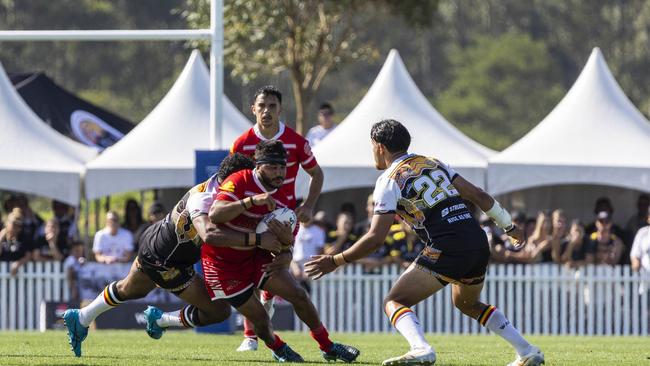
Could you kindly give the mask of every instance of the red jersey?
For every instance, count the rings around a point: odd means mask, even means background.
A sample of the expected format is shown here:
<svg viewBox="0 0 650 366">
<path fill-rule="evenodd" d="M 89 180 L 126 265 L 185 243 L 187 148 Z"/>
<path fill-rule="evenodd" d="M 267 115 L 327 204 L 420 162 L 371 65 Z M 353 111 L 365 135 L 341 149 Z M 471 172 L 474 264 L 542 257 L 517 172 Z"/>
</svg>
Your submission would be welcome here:
<svg viewBox="0 0 650 366">
<path fill-rule="evenodd" d="M 229 176 L 221 185 L 218 189 L 215 199 L 217 200 L 233 202 L 263 193 L 270 193 L 276 202 L 278 208 L 284 207 L 288 207 L 289 199 L 282 189 L 266 190 L 257 176 L 254 170 L 241 170 Z M 223 225 L 234 230 L 246 233 L 250 233 L 254 232 L 258 224 L 266 214 L 270 212 L 265 205 L 261 206 L 257 206 L 253 205 L 249 210 L 245 211 L 241 214 Z"/>
<path fill-rule="evenodd" d="M 288 207 L 292 209 L 296 208 L 295 187 L 295 181 L 300 165 L 306 170 L 317 166 L 317 162 L 312 152 L 308 141 L 292 129 L 280 122 L 278 133 L 270 139 L 281 140 L 287 152 L 287 171 L 284 183 L 280 190 L 285 192 L 288 199 Z M 236 139 L 231 148 L 231 153 L 238 152 L 248 156 L 253 157 L 256 146 L 260 141 L 269 140 L 261 134 L 257 125 L 255 125 L 246 132 Z"/>
</svg>

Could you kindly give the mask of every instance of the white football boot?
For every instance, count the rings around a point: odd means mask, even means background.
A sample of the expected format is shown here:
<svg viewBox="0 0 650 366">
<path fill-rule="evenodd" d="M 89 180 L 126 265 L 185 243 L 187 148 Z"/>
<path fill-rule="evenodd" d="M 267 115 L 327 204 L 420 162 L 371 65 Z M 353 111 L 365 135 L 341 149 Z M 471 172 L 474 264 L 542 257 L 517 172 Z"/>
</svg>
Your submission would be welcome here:
<svg viewBox="0 0 650 366">
<path fill-rule="evenodd" d="M 256 351 L 258 348 L 258 343 L 257 339 L 245 337 L 240 346 L 236 349 L 237 352 Z"/>
<path fill-rule="evenodd" d="M 507 366 L 537 366 L 541 365 L 545 363 L 544 355 L 538 347 L 530 345 L 532 346 L 529 352 L 523 356 L 517 356 L 516 360 L 508 364 Z"/>
<path fill-rule="evenodd" d="M 396 357 L 385 360 L 382 364 L 384 366 L 402 366 L 409 365 L 407 366 L 418 365 L 434 365 L 436 361 L 436 354 L 434 350 L 430 348 L 426 349 L 418 349 L 412 350 L 408 352 L 401 356 Z"/>
</svg>

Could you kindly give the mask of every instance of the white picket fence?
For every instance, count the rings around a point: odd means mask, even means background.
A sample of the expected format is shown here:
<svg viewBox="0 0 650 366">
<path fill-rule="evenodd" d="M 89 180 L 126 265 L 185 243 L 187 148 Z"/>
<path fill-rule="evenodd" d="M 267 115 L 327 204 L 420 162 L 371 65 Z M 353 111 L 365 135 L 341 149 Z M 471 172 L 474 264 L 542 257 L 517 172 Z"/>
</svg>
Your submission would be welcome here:
<svg viewBox="0 0 650 366">
<path fill-rule="evenodd" d="M 628 266 L 589 266 L 576 271 L 553 265 L 490 265 L 481 301 L 492 304 L 501 309 L 516 327 L 526 334 L 599 335 L 649 335 L 650 321 L 650 274 L 631 273 Z M 312 283 L 312 298 L 324 322 L 331 331 L 350 332 L 379 332 L 394 331 L 383 313 L 382 301 L 401 272 L 396 266 L 385 267 L 381 274 L 364 274 L 361 265 L 349 265 Z M 10 276 L 8 263 L 0 262 L 0 330 L 38 330 L 39 308 L 42 301 L 68 301 L 69 293 L 62 266 L 57 262 L 28 263 L 15 277 Z M 444 333 L 485 333 L 485 329 L 453 307 L 451 300 L 451 289 L 449 285 L 443 290 L 415 307 L 415 311 L 427 332 Z M 296 330 L 304 329 L 301 322 L 295 319 Z"/>
<path fill-rule="evenodd" d="M 42 301 L 67 301 L 69 294 L 65 273 L 60 262 L 30 262 L 25 264 L 14 278 L 10 274 L 9 262 L 0 262 L 0 330 L 34 330 L 38 329 Z"/>
<path fill-rule="evenodd" d="M 500 308 L 511 322 L 525 334 L 596 335 L 648 335 L 650 324 L 649 316 L 650 274 L 631 273 L 629 266 L 590 266 L 574 270 L 551 264 L 532 265 L 490 265 L 481 300 Z M 382 310 L 382 301 L 401 272 L 397 266 L 386 267 L 381 274 L 364 274 L 362 266 L 355 265 L 345 267 L 312 283 L 312 298 L 324 322 L 330 330 L 342 332 L 379 332 L 394 331 Z M 487 333 L 476 320 L 465 316 L 453 306 L 451 299 L 451 285 L 413 308 L 426 332 L 443 333 Z M 304 325 L 296 318 L 294 323 L 296 330 L 304 330 Z"/>
</svg>

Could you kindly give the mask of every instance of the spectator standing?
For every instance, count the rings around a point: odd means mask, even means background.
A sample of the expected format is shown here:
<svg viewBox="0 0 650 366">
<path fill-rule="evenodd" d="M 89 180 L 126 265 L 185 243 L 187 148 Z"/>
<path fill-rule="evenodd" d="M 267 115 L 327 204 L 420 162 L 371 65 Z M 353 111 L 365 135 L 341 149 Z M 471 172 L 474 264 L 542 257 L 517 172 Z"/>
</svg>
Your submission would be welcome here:
<svg viewBox="0 0 650 366">
<path fill-rule="evenodd" d="M 60 201 L 52 200 L 52 210 L 55 218 L 59 225 L 59 237 L 58 242 L 63 244 L 64 242 L 67 247 L 74 240 L 78 238 L 77 229 L 75 219 L 75 212 L 74 208 Z"/>
<path fill-rule="evenodd" d="M 137 233 L 140 232 L 143 227 L 146 226 L 143 217 L 142 213 L 142 209 L 136 200 L 132 199 L 128 199 L 126 203 L 124 210 L 124 219 L 122 227 L 129 231 L 134 237 L 134 251 L 138 252 L 137 251 L 138 242 L 136 236 Z"/>
<path fill-rule="evenodd" d="M 643 268 L 646 272 L 650 272 L 650 226 L 646 226 L 638 230 L 633 243 L 630 255 L 631 267 L 633 271 L 638 271 Z M 646 223 L 650 225 L 650 208 L 648 208 L 646 216 Z"/>
<path fill-rule="evenodd" d="M 647 218 L 647 213 L 650 207 L 650 197 L 646 194 L 642 194 L 638 197 L 637 204 L 637 212 L 631 217 L 628 220 L 625 227 L 626 241 L 632 243 L 634 239 L 636 234 L 639 229 L 648 225 Z"/>
<path fill-rule="evenodd" d="M 16 275 L 20 267 L 31 259 L 32 247 L 27 246 L 27 244 L 20 241 L 20 235 L 22 227 L 22 211 L 19 207 L 14 207 L 7 217 L 5 224 L 5 228 L 0 231 L 0 261 L 11 262 L 10 267 L 10 272 L 12 276 Z"/>
<path fill-rule="evenodd" d="M 595 223 L 596 228 L 596 232 L 590 234 L 590 239 L 593 245 L 596 249 L 596 255 L 595 264 L 603 264 L 614 265 L 618 264 L 625 249 L 622 241 L 612 230 L 613 226 L 610 215 L 607 211 L 602 211 L 597 215 L 597 219 Z"/>
<path fill-rule="evenodd" d="M 59 226 L 58 222 L 54 217 L 45 222 L 44 233 L 37 238 L 35 244 L 32 254 L 35 261 L 43 261 L 52 260 L 63 261 L 69 252 L 69 247 L 64 243 L 59 242 Z"/>
<path fill-rule="evenodd" d="M 45 221 L 39 216 L 34 213 L 30 206 L 26 196 L 22 194 L 20 194 L 15 197 L 15 207 L 22 209 L 22 227 L 20 237 L 20 241 L 32 248 L 36 247 L 36 241 Z"/>
<path fill-rule="evenodd" d="M 106 226 L 95 234 L 93 245 L 93 250 L 97 262 L 110 264 L 116 262 L 123 262 L 125 263 L 130 261 L 134 250 L 133 235 L 127 230 L 120 227 L 119 220 L 119 215 L 114 211 L 108 211 L 106 218 Z"/>
<path fill-rule="evenodd" d="M 292 271 L 294 275 L 300 282 L 307 292 L 311 292 L 308 276 L 304 272 L 304 264 L 311 259 L 311 256 L 323 254 L 323 250 L 325 243 L 325 231 L 314 223 L 312 219 L 306 222 L 301 224 L 295 239 L 293 255 Z"/>
<path fill-rule="evenodd" d="M 365 219 L 355 224 L 353 228 L 353 234 L 360 238 L 363 235 L 368 232 L 372 218 L 374 215 L 374 206 L 373 195 L 371 194 L 367 197 L 366 208 L 366 213 L 367 215 Z"/>
<path fill-rule="evenodd" d="M 139 244 L 139 240 L 142 234 L 148 227 L 157 222 L 165 218 L 167 213 L 165 208 L 163 204 L 159 202 L 154 202 L 149 208 L 148 213 L 147 220 L 144 224 L 140 225 L 139 229 L 134 233 L 134 245 L 136 248 Z"/>
<path fill-rule="evenodd" d="M 594 212 L 595 218 L 594 222 L 590 223 L 585 229 L 588 236 L 597 231 L 596 223 L 598 219 L 598 215 L 603 211 L 607 212 L 610 220 L 613 218 L 614 208 L 609 198 L 605 197 L 601 197 L 596 200 L 594 208 Z M 616 224 L 612 223 L 612 232 L 620 238 L 624 238 L 624 232 L 622 228 Z"/>
<path fill-rule="evenodd" d="M 504 259 L 506 262 L 523 263 L 537 263 L 542 261 L 544 252 L 550 251 L 552 228 L 552 221 L 551 214 L 546 211 L 540 211 L 538 214 L 535 228 L 532 234 L 528 239 L 527 245 L 517 252 L 511 251 L 505 251 Z"/>
<path fill-rule="evenodd" d="M 328 103 L 322 103 L 319 109 L 318 114 L 318 125 L 314 126 L 307 132 L 306 139 L 308 140 L 311 147 L 315 146 L 337 127 L 335 126 L 333 120 L 334 110 L 332 106 Z"/>
<path fill-rule="evenodd" d="M 570 268 L 577 268 L 589 264 L 594 264 L 596 249 L 592 241 L 588 240 L 585 234 L 585 229 L 579 220 L 573 220 L 570 227 L 568 236 L 565 236 L 560 243 L 560 259 L 555 261 L 562 264 Z"/>
<path fill-rule="evenodd" d="M 329 232 L 326 239 L 327 243 L 326 247 L 324 251 L 326 254 L 333 255 L 341 252 L 349 247 L 356 240 L 357 236 L 352 233 L 353 225 L 353 219 L 351 213 L 347 212 L 340 212 L 336 221 L 336 230 Z"/>
<path fill-rule="evenodd" d="M 67 279 L 70 296 L 70 303 L 78 305 L 81 301 L 78 283 L 78 273 L 85 262 L 84 251 L 84 244 L 80 241 L 75 241 L 71 244 L 70 253 L 63 262 L 63 266 L 66 273 L 66 279 Z"/>
</svg>

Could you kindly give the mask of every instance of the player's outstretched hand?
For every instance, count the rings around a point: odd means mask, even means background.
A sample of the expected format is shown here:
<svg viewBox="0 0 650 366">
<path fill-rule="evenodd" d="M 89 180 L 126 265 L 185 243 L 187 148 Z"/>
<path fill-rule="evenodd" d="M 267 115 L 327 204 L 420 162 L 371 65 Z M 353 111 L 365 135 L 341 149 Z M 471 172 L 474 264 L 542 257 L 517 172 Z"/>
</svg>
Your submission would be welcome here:
<svg viewBox="0 0 650 366">
<path fill-rule="evenodd" d="M 316 280 L 322 277 L 326 274 L 334 271 L 337 267 L 331 255 L 317 255 L 311 256 L 311 260 L 305 264 L 305 272 L 311 279 Z"/>
<path fill-rule="evenodd" d="M 272 274 L 274 272 L 279 270 L 288 269 L 292 260 L 292 254 L 289 250 L 285 252 L 282 252 L 275 257 L 272 262 L 266 264 L 262 266 L 262 270 L 266 273 Z"/>
<path fill-rule="evenodd" d="M 270 232 L 274 234 L 282 244 L 285 248 L 286 247 L 293 245 L 294 241 L 294 237 L 289 223 L 283 223 L 275 219 L 273 219 L 267 223 L 268 228 Z"/>
<path fill-rule="evenodd" d="M 512 231 L 507 234 L 511 239 L 511 241 L 515 249 L 519 249 L 523 247 L 525 245 L 523 228 L 516 226 Z"/>
<path fill-rule="evenodd" d="M 296 215 L 299 222 L 305 223 L 311 221 L 313 217 L 313 208 L 309 206 L 303 204 L 298 207 L 295 210 Z"/>
<path fill-rule="evenodd" d="M 273 211 L 276 207 L 276 203 L 271 194 L 267 193 L 263 193 L 251 197 L 251 198 L 253 205 L 257 206 L 261 206 L 266 205 L 268 210 L 269 211 Z"/>
<path fill-rule="evenodd" d="M 260 239 L 260 243 L 259 248 L 267 250 L 273 253 L 279 253 L 282 247 L 282 243 L 280 241 L 277 236 L 270 232 L 266 232 L 261 234 Z"/>
</svg>

